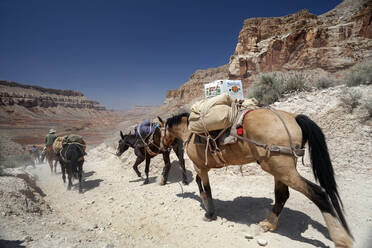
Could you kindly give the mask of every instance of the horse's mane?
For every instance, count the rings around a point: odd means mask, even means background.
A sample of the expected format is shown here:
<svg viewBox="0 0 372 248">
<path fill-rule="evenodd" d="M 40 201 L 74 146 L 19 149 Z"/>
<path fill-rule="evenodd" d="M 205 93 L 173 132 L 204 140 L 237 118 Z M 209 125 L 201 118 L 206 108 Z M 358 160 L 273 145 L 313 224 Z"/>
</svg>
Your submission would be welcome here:
<svg viewBox="0 0 372 248">
<path fill-rule="evenodd" d="M 166 120 L 166 126 L 169 126 L 167 127 L 172 128 L 172 126 L 177 125 L 181 123 L 183 117 L 187 117 L 187 125 L 188 123 L 188 118 L 190 114 L 185 112 L 186 113 L 182 113 L 171 117 Z"/>
</svg>

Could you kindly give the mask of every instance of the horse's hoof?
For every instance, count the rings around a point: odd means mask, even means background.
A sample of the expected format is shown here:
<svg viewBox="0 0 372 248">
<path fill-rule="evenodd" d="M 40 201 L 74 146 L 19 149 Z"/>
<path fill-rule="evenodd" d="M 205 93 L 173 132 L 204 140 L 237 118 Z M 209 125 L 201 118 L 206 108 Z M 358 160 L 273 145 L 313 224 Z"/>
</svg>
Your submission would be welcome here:
<svg viewBox="0 0 372 248">
<path fill-rule="evenodd" d="M 149 182 L 149 180 L 147 178 L 144 182 L 144 184 L 148 184 Z"/>
<path fill-rule="evenodd" d="M 217 219 L 217 216 L 214 214 L 205 213 L 205 216 L 203 218 L 204 221 L 209 222 L 213 221 Z"/>
<path fill-rule="evenodd" d="M 186 180 L 184 180 L 181 182 L 185 185 L 188 185 L 190 183 Z"/>
<path fill-rule="evenodd" d="M 159 183 L 159 185 L 164 186 L 166 183 L 167 182 L 163 179 L 161 179 Z"/>
<path fill-rule="evenodd" d="M 259 222 L 259 224 L 263 230 L 265 232 L 270 231 L 274 231 L 276 229 L 276 225 L 275 225 L 271 223 L 267 220 L 266 220 Z"/>
</svg>

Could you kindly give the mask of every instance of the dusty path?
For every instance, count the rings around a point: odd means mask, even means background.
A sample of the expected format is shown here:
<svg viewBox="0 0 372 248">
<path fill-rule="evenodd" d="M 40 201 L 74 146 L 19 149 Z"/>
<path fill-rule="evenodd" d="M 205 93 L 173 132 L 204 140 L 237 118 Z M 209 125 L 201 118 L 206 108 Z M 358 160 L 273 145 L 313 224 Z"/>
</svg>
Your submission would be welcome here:
<svg viewBox="0 0 372 248">
<path fill-rule="evenodd" d="M 189 179 L 193 181 L 187 186 L 181 186 L 179 166 L 172 154 L 172 158 L 174 166 L 170 177 L 170 183 L 165 186 L 157 185 L 155 176 L 160 174 L 163 163 L 160 156 L 152 161 L 151 184 L 143 185 L 143 180 L 137 178 L 131 168 L 133 154 L 129 150 L 120 160 L 108 152 L 113 152 L 112 148 L 102 145 L 89 153 L 85 167 L 84 193 L 80 194 L 75 190 L 68 192 L 62 182 L 61 175 L 52 175 L 45 164 L 31 170 L 39 177 L 38 184 L 46 195 L 45 199 L 53 209 L 53 213 L 44 217 L 40 221 L 23 227 L 33 240 L 27 243 L 27 247 L 58 247 L 63 244 L 68 247 L 259 247 L 257 239 L 266 239 L 269 247 L 301 247 L 334 247 L 329 239 L 326 227 L 320 213 L 313 203 L 299 193 L 292 191 L 281 217 L 277 231 L 273 233 L 262 233 L 257 223 L 265 218 L 273 203 L 273 178 L 260 170 L 256 164 L 244 165 L 244 176 L 239 175 L 236 168 L 231 167 L 211 172 L 210 176 L 218 217 L 215 222 L 205 222 L 201 219 L 205 211 L 201 208 L 196 182 L 195 184 L 191 163 L 187 158 L 186 163 Z M 351 172 L 344 171 L 337 178 L 344 203 L 348 222 L 357 242 L 355 247 L 368 247 L 365 242 L 372 243 L 370 235 L 372 228 L 371 214 L 372 200 L 370 194 L 372 190 L 372 179 L 365 175 L 357 175 Z M 306 177 L 312 180 L 310 168 L 299 165 L 299 171 Z M 247 237 L 252 235 L 253 239 Z"/>
</svg>

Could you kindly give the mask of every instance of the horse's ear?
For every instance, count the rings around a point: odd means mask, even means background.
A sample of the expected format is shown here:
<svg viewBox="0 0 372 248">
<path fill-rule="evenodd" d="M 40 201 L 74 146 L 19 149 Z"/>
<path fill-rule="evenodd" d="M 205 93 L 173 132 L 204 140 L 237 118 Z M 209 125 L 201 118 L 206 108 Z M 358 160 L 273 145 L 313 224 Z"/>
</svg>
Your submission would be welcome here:
<svg viewBox="0 0 372 248">
<path fill-rule="evenodd" d="M 123 135 L 122 131 L 120 131 L 120 135 L 122 139 L 124 139 L 124 135 Z"/>
<path fill-rule="evenodd" d="M 164 122 L 158 115 L 157 117 L 162 127 L 163 125 L 164 127 Z"/>
</svg>

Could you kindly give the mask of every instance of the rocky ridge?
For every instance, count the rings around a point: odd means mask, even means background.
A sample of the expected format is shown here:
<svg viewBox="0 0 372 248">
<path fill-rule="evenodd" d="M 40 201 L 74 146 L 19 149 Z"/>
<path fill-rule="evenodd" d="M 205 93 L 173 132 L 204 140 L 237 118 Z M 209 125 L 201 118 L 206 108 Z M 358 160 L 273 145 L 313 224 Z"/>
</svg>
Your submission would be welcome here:
<svg viewBox="0 0 372 248">
<path fill-rule="evenodd" d="M 55 107 L 59 106 L 63 107 L 85 109 L 93 109 L 99 111 L 105 110 L 105 107 L 101 105 L 97 101 L 93 101 L 87 98 L 79 91 L 65 90 L 50 89 L 32 85 L 26 85 L 14 82 L 8 81 L 0 81 L 0 106 L 10 106 L 17 105 L 22 106 L 28 108 L 38 107 L 43 108 Z"/>
<path fill-rule="evenodd" d="M 228 77 L 228 65 L 224 65 L 216 68 L 211 68 L 204 70 L 198 70 L 191 75 L 188 81 L 184 84 L 177 90 L 168 90 L 166 93 L 166 97 L 163 104 L 170 105 L 174 108 L 180 107 L 196 98 L 200 97 L 204 95 L 204 84 L 216 80 L 226 78 Z"/>
<path fill-rule="evenodd" d="M 334 9 L 322 15 L 317 16 L 308 12 L 308 10 L 303 10 L 296 13 L 282 17 L 262 18 L 254 18 L 246 19 L 239 35 L 235 51 L 229 62 L 229 79 L 241 79 L 246 86 L 253 80 L 252 75 L 263 72 L 298 70 L 302 71 L 320 69 L 325 73 L 333 73 L 350 67 L 372 56 L 372 1 L 350 0 L 345 0 Z"/>
</svg>

